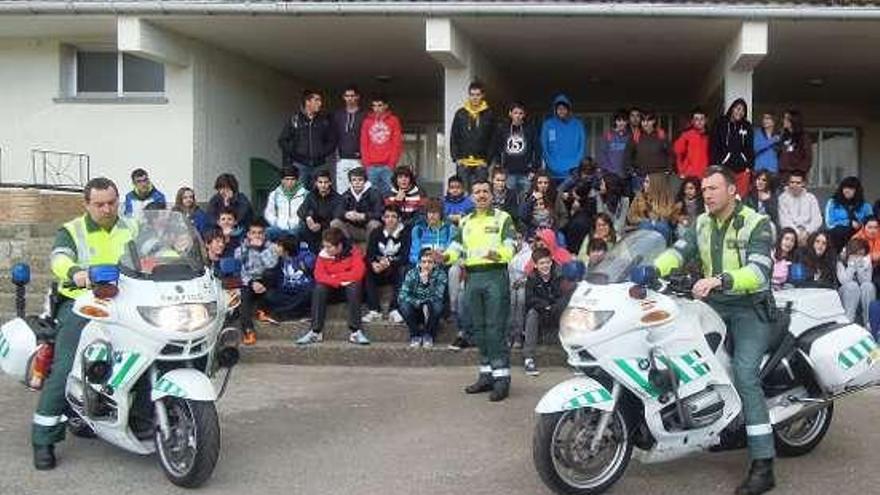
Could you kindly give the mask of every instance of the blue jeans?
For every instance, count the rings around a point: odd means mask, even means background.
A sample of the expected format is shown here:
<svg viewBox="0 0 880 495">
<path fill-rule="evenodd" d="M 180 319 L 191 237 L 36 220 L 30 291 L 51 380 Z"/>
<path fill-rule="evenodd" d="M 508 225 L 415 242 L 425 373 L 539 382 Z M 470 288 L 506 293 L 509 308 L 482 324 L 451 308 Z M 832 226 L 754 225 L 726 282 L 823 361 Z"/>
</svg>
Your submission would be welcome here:
<svg viewBox="0 0 880 495">
<path fill-rule="evenodd" d="M 469 191 L 473 181 L 479 178 L 488 180 L 488 167 L 484 165 L 474 167 L 457 164 L 456 173 L 464 182 L 467 191 Z"/>
<path fill-rule="evenodd" d="M 531 186 L 531 182 L 529 179 L 528 174 L 516 174 L 508 173 L 506 184 L 508 189 L 515 191 L 518 197 L 522 196 L 528 192 Z"/>
<path fill-rule="evenodd" d="M 444 309 L 443 303 L 427 302 L 420 304 L 404 303 L 399 306 L 399 310 L 407 324 L 410 334 L 410 338 L 414 338 L 426 335 L 431 337 L 435 337 Z M 423 312 L 427 308 L 427 320 Z"/>
<path fill-rule="evenodd" d="M 383 165 L 371 165 L 367 170 L 367 178 L 371 184 L 379 190 L 384 195 L 382 196 L 389 194 L 391 189 L 391 183 L 393 174 L 391 168 Z"/>
<path fill-rule="evenodd" d="M 328 166 L 324 164 L 313 166 L 308 165 L 296 162 L 292 164 L 296 166 L 299 172 L 299 176 L 298 181 L 304 185 L 309 190 L 313 190 L 313 181 L 318 172 L 325 170 L 329 170 Z"/>
</svg>

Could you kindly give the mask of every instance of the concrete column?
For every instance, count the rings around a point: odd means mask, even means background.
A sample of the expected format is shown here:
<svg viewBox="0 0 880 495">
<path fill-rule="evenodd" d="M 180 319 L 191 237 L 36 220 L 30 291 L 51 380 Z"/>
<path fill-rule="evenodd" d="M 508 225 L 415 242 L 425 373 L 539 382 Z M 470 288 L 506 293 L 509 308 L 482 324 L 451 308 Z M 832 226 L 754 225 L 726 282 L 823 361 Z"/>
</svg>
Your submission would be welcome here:
<svg viewBox="0 0 880 495">
<path fill-rule="evenodd" d="M 190 51 L 186 43 L 178 36 L 163 30 L 138 17 L 128 16 L 118 16 L 117 21 L 117 42 L 119 51 L 134 54 L 161 63 L 184 67 L 190 64 Z"/>
<path fill-rule="evenodd" d="M 735 36 L 730 42 L 725 50 L 722 58 L 713 69 L 703 91 L 704 100 L 708 98 L 720 87 L 722 99 L 722 113 L 738 98 L 743 98 L 746 102 L 751 113 L 753 102 L 753 88 L 752 83 L 754 70 L 768 53 L 768 23 L 764 21 L 754 22 L 743 22 Z"/>
<path fill-rule="evenodd" d="M 454 115 L 457 110 L 463 103 L 467 95 L 467 88 L 471 81 L 478 79 L 486 85 L 487 99 L 496 111 L 496 115 L 501 114 L 500 110 L 508 95 L 505 85 L 495 69 L 464 33 L 457 29 L 450 18 L 428 18 L 426 22 L 426 51 L 444 67 L 443 99 L 444 103 L 444 131 L 447 160 L 445 164 L 438 164 L 438 170 L 445 170 L 444 176 L 438 177 L 441 181 L 455 172 L 449 152 L 449 135 Z"/>
</svg>

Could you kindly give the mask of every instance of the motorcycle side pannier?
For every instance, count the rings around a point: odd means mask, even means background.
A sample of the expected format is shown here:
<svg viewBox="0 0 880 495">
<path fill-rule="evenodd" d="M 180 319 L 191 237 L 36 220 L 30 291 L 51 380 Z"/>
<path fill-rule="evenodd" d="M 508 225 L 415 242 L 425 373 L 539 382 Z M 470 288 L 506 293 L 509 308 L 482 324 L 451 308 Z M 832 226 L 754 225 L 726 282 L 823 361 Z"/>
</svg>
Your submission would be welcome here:
<svg viewBox="0 0 880 495">
<path fill-rule="evenodd" d="M 825 327 L 820 327 L 807 331 L 799 338 L 798 345 L 811 358 L 819 384 L 827 393 L 839 393 L 850 387 L 860 386 L 880 380 L 880 348 L 868 331 L 856 324 L 836 324 Z"/>
<path fill-rule="evenodd" d="M 0 326 L 0 369 L 22 383 L 26 383 L 31 357 L 37 348 L 37 340 L 36 335 L 29 325 L 22 318 L 16 318 Z"/>
</svg>

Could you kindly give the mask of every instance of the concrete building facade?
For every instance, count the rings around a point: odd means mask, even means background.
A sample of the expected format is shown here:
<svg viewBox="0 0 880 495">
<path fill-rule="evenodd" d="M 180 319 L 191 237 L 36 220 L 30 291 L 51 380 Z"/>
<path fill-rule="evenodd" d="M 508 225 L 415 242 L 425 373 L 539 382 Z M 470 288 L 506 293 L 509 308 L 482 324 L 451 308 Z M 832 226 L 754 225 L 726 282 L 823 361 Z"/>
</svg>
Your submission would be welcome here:
<svg viewBox="0 0 880 495">
<path fill-rule="evenodd" d="M 835 2 L 763 3 L 722 2 L 478 1 L 425 2 L 419 1 L 278 2 L 272 1 L 166 1 L 156 2 L 0 1 L 0 181 L 7 183 L 83 183 L 86 175 L 106 175 L 126 185 L 131 168 L 150 169 L 156 183 L 170 195 L 181 185 L 194 185 L 201 200 L 208 196 L 217 173 L 235 172 L 247 192 L 251 184 L 249 162 L 256 157 L 280 164 L 276 139 L 285 118 L 297 108 L 300 91 L 307 87 L 323 90 L 326 104 L 338 106 L 344 85 L 356 82 L 367 96 L 377 91 L 387 95 L 405 127 L 405 163 L 416 166 L 422 179 L 441 183 L 451 172 L 445 141 L 453 114 L 465 97 L 467 84 L 476 77 L 487 84 L 490 103 L 500 111 L 513 99 L 525 102 L 535 117 L 544 115 L 554 94 L 564 92 L 574 99 L 574 110 L 590 124 L 591 137 L 600 136 L 614 110 L 634 104 L 666 115 L 674 133 L 690 108 L 699 104 L 716 116 L 737 96 L 748 100 L 753 122 L 761 112 L 799 108 L 814 139 L 814 184 L 827 190 L 845 175 L 860 175 L 871 199 L 880 193 L 880 98 L 874 82 L 880 78 L 880 63 L 873 54 L 880 45 L 880 5 L 867 1 L 842 6 Z"/>
</svg>

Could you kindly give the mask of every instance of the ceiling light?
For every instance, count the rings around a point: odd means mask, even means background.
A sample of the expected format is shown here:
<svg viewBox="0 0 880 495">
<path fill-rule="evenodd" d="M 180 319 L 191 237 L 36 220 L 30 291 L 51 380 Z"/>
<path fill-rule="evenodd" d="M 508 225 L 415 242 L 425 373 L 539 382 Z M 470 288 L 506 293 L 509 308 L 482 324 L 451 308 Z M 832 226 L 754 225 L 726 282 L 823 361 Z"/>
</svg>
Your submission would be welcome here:
<svg viewBox="0 0 880 495">
<path fill-rule="evenodd" d="M 819 87 L 824 86 L 825 82 L 824 78 L 819 77 L 815 77 L 807 80 L 807 83 L 811 86 L 815 87 Z"/>
</svg>

